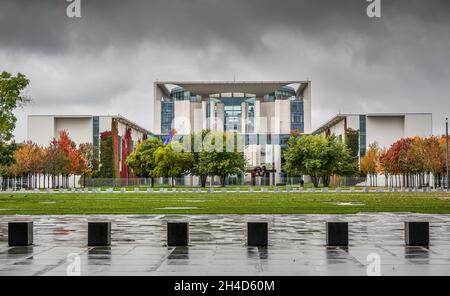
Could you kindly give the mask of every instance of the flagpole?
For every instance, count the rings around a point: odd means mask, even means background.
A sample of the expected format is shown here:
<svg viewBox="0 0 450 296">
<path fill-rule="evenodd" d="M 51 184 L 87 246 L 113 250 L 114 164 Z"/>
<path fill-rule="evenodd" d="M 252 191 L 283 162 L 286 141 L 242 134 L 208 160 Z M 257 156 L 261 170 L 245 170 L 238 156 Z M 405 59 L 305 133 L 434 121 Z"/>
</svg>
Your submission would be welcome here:
<svg viewBox="0 0 450 296">
<path fill-rule="evenodd" d="M 449 166 L 449 143 L 448 126 L 448 118 L 446 118 L 446 165 L 447 183 L 447 191 L 450 191 L 450 183 Z"/>
</svg>

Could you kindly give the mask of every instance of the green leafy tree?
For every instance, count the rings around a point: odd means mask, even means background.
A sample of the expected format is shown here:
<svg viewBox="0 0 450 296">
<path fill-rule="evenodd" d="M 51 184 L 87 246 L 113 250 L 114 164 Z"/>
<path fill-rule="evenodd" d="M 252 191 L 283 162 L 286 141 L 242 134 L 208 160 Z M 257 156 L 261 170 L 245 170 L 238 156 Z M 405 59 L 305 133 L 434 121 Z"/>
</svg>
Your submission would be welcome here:
<svg viewBox="0 0 450 296">
<path fill-rule="evenodd" d="M 285 161 L 284 170 L 293 176 L 308 175 L 312 178 L 314 186 L 318 186 L 320 179 L 322 179 L 324 186 L 328 186 L 331 175 L 346 176 L 354 176 L 357 172 L 357 164 L 353 159 L 348 148 L 343 144 L 338 142 L 335 137 L 307 136 L 303 136 L 299 138 L 292 137 L 289 141 L 287 149 L 284 153 Z"/>
<path fill-rule="evenodd" d="M 221 137 L 222 137 L 222 151 L 215 149 L 212 151 L 208 151 L 202 150 L 199 156 L 199 161 L 197 170 L 202 170 L 202 173 L 213 176 L 219 176 L 221 187 L 225 186 L 226 178 L 230 175 L 235 175 L 240 174 L 245 171 L 246 161 L 244 154 L 237 149 L 237 133 L 230 133 L 216 132 L 212 138 L 211 143 L 212 145 L 217 147 L 215 141 Z M 227 147 L 227 137 L 234 137 L 234 147 Z"/>
<path fill-rule="evenodd" d="M 188 152 L 177 152 L 182 150 L 180 149 L 174 149 L 173 145 L 181 145 L 178 143 L 174 143 L 166 145 L 157 148 L 154 154 L 156 165 L 154 169 L 154 175 L 161 177 L 170 177 L 172 188 L 174 185 L 174 179 L 185 175 L 189 173 L 193 165 L 193 161 L 194 161 L 192 153 Z"/>
<path fill-rule="evenodd" d="M 28 86 L 29 81 L 24 75 L 19 73 L 15 76 L 14 76 L 7 72 L 2 72 L 0 75 L 0 165 L 9 165 L 13 163 L 13 153 L 18 147 L 14 144 L 7 143 L 13 139 L 13 132 L 16 122 L 16 118 L 13 111 L 18 107 L 22 106 L 30 100 L 23 94 L 23 90 Z"/>
<path fill-rule="evenodd" d="M 205 157 L 201 157 L 202 153 L 202 147 L 196 147 L 200 149 L 193 149 L 192 155 L 193 153 L 194 163 L 191 171 L 192 175 L 198 176 L 200 180 L 201 187 L 206 187 L 207 176 L 210 172 L 209 171 L 208 161 Z M 191 147 L 195 147 L 196 143 L 195 142 L 196 137 L 201 140 L 200 146 L 205 138 L 210 132 L 209 130 L 202 130 L 202 133 L 193 133 L 191 136 Z"/>
<path fill-rule="evenodd" d="M 114 146 L 113 148 L 114 141 L 112 132 L 107 131 L 100 134 L 100 167 L 99 171 L 98 176 L 102 178 L 114 178 L 115 176 Z"/>
<path fill-rule="evenodd" d="M 345 133 L 345 144 L 349 150 L 352 157 L 358 158 L 359 150 L 359 131 L 354 129 L 348 128 Z"/>
<path fill-rule="evenodd" d="M 158 176 L 155 170 L 157 163 L 155 159 L 155 151 L 159 148 L 163 146 L 163 144 L 161 140 L 157 138 L 150 138 L 140 143 L 136 148 L 136 150 L 129 155 L 126 161 L 127 165 L 132 169 L 134 174 L 139 177 L 151 177 L 151 186 L 154 187 L 154 178 Z"/>
</svg>

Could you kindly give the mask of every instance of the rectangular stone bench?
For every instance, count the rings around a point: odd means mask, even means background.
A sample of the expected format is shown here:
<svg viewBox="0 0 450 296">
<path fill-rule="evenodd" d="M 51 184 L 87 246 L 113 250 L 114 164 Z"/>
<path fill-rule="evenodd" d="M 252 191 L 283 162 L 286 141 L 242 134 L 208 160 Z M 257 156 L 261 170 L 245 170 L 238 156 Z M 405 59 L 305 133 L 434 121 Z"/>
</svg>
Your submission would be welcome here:
<svg viewBox="0 0 450 296">
<path fill-rule="evenodd" d="M 147 193 L 153 193 L 154 192 L 153 188 L 147 188 L 146 192 L 147 190 Z"/>
<path fill-rule="evenodd" d="M 111 243 L 111 222 L 88 222 L 88 246 L 109 246 Z"/>
<path fill-rule="evenodd" d="M 407 221 L 409 222 L 405 222 L 405 244 L 409 246 L 428 246 L 429 244 L 429 222 L 425 222 Z"/>
<path fill-rule="evenodd" d="M 322 188 L 321 192 L 322 190 L 322 193 L 328 193 L 329 192 L 328 188 L 324 187 L 326 188 Z"/>
<path fill-rule="evenodd" d="M 9 246 L 25 246 L 32 245 L 33 243 L 33 222 L 9 222 L 8 225 L 8 242 Z"/>
<path fill-rule="evenodd" d="M 189 242 L 189 223 L 187 222 L 167 222 L 167 245 L 170 246 L 188 246 Z"/>
<path fill-rule="evenodd" d="M 250 246 L 267 246 L 268 244 L 268 223 L 266 222 L 247 222 L 247 245 Z"/>
<path fill-rule="evenodd" d="M 348 222 L 326 222 L 326 244 L 329 246 L 348 246 Z"/>
</svg>

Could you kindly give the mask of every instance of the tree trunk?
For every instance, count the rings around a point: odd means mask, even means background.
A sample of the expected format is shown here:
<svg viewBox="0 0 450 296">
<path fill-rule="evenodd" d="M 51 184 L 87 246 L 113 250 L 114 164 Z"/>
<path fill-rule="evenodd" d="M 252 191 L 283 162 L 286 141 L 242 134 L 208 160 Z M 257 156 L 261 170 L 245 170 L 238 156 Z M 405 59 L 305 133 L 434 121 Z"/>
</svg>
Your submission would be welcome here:
<svg viewBox="0 0 450 296">
<path fill-rule="evenodd" d="M 226 175 L 221 175 L 220 178 L 221 187 L 225 187 Z"/>
<path fill-rule="evenodd" d="M 207 175 L 200 175 L 200 179 L 201 187 L 204 188 L 206 187 L 207 177 Z"/>
</svg>

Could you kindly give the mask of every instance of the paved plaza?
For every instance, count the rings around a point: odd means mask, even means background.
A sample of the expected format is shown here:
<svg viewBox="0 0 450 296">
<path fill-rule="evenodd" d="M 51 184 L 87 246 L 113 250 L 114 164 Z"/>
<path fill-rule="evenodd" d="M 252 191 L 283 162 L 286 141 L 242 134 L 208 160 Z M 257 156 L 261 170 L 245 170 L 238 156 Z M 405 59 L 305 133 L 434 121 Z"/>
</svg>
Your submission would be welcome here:
<svg viewBox="0 0 450 296">
<path fill-rule="evenodd" d="M 381 275 L 450 275 L 450 215 L 394 214 L 380 214 L 334 215 L 191 215 L 51 216 L 0 216 L 0 275 L 65 275 L 75 253 L 79 258 L 81 275 L 269 275 L 365 275 L 370 262 L 366 259 L 371 252 L 381 256 Z M 11 221 L 34 221 L 34 245 L 27 247 L 9 247 L 7 241 L 7 224 Z M 430 248 L 404 246 L 404 221 L 430 221 Z M 350 244 L 348 248 L 325 247 L 325 221 L 349 221 Z M 87 221 L 112 221 L 112 245 L 108 247 L 87 247 Z M 166 222 L 172 220 L 188 220 L 190 224 L 190 245 L 186 247 L 166 247 Z M 269 224 L 269 247 L 246 247 L 246 221 L 267 220 Z"/>
</svg>

